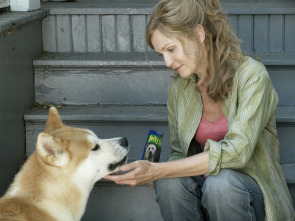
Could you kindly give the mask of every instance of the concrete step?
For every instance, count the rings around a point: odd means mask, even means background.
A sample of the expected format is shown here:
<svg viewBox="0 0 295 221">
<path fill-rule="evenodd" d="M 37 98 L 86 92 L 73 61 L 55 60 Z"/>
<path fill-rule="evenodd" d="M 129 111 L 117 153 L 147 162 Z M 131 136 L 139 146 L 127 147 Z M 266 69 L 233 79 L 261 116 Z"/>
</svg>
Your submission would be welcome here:
<svg viewBox="0 0 295 221">
<path fill-rule="evenodd" d="M 128 104 L 135 105 L 158 104 L 166 104 L 168 87 L 174 74 L 171 70 L 166 68 L 162 58 L 153 53 L 45 53 L 34 60 L 35 80 L 35 101 L 40 104 L 51 103 L 58 105 L 110 104 Z M 295 53 L 249 53 L 249 55 L 265 64 L 268 70 L 280 98 L 280 105 L 295 105 L 295 89 L 293 85 L 295 81 Z"/>
<path fill-rule="evenodd" d="M 88 104 L 166 104 L 167 100 L 167 89 L 173 75 L 171 71 L 167 69 L 157 55 L 151 53 L 147 54 L 141 53 L 86 53 L 82 54 L 60 53 L 47 53 L 34 60 L 35 78 L 35 101 L 41 104 L 45 103 L 64 104 L 70 105 L 73 104 L 77 105 Z"/>
<path fill-rule="evenodd" d="M 7 7 L 10 5 L 9 0 L 0 0 L 0 9 Z"/>
<path fill-rule="evenodd" d="M 0 18 L 0 32 L 2 35 L 3 31 L 6 37 L 15 31 L 29 23 L 33 21 L 37 21 L 40 20 L 40 22 L 47 16 L 46 10 L 33 10 L 35 11 L 21 12 L 8 12 L 4 13 L 4 11 L 0 13 L 1 17 Z M 4 3 L 0 1 L 0 9 L 1 7 L 1 3 Z M 6 0 L 4 1 L 6 4 Z M 7 1 L 8 3 L 9 5 L 9 1 Z"/>
<path fill-rule="evenodd" d="M 153 188 L 144 185 L 142 186 L 133 187 L 118 185 L 108 182 L 98 182 L 95 186 L 90 195 L 85 214 L 82 218 L 82 221 L 150 221 L 161 221 L 163 220 L 161 216 L 159 206 L 155 200 L 155 193 Z"/>
<path fill-rule="evenodd" d="M 126 0 L 103 1 L 85 0 L 77 0 L 73 2 L 47 2 L 42 4 L 42 8 L 48 11 L 49 15 L 43 22 L 43 39 L 44 51 L 49 52 L 139 52 L 141 53 L 150 51 L 145 41 L 145 28 L 153 7 L 158 2 L 155 0 L 148 1 Z M 228 15 L 230 21 L 233 28 L 237 34 L 243 41 L 242 48 L 249 52 L 295 52 L 295 46 L 293 43 L 293 38 L 295 31 L 294 24 L 295 10 L 295 2 L 291 0 L 254 1 L 240 1 L 242 0 L 230 1 L 226 0 L 221 3 L 224 10 Z"/>
</svg>

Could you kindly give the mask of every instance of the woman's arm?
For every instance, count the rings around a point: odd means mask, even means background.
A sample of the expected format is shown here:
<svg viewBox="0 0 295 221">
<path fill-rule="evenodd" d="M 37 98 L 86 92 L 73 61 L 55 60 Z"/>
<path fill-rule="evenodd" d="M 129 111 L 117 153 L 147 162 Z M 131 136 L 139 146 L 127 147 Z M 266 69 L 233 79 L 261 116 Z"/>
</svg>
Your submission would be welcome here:
<svg viewBox="0 0 295 221">
<path fill-rule="evenodd" d="M 240 77 L 237 84 L 233 86 L 237 89 L 233 89 L 235 93 L 237 104 L 237 107 L 233 106 L 231 111 L 235 111 L 236 113 L 232 114 L 233 118 L 229 126 L 229 130 L 223 141 L 218 142 L 208 139 L 204 148 L 204 150 L 210 152 L 210 156 L 209 169 L 207 175 L 214 175 L 219 173 L 220 169 L 226 168 L 237 169 L 244 169 L 253 158 L 253 154 L 255 153 L 255 157 L 264 157 L 264 151 L 257 150 L 257 143 L 261 136 L 264 136 L 263 132 L 269 120 L 274 113 L 278 102 L 277 95 L 272 86 L 270 78 L 264 66 L 250 60 L 243 65 L 239 73 L 238 73 Z M 270 148 L 266 146 L 265 148 Z"/>
<path fill-rule="evenodd" d="M 149 183 L 161 178 L 169 178 L 180 177 L 201 175 L 207 173 L 209 168 L 209 151 L 203 152 L 193 156 L 178 160 L 160 163 L 155 163 L 147 161 L 136 161 L 132 163 L 121 166 L 121 171 L 124 172 L 129 171 L 125 174 L 121 175 L 109 175 L 104 178 L 110 180 L 118 184 L 126 184 L 132 186 Z"/>
</svg>

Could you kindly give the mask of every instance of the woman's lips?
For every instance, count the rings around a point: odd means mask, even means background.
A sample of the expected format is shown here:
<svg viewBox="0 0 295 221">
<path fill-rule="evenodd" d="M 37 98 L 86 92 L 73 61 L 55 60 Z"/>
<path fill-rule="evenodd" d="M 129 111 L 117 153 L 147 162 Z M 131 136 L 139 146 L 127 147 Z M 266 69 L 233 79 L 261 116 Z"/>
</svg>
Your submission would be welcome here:
<svg viewBox="0 0 295 221">
<path fill-rule="evenodd" d="M 178 72 L 179 70 L 182 66 L 183 65 L 180 66 L 175 68 L 174 70 Z"/>
</svg>

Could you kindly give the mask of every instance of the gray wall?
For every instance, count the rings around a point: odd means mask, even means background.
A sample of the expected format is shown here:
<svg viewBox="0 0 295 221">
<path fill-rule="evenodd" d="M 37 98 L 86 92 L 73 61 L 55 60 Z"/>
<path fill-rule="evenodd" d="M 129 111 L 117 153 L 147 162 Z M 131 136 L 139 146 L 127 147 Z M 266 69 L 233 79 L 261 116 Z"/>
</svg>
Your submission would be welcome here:
<svg viewBox="0 0 295 221">
<path fill-rule="evenodd" d="M 34 81 L 32 60 L 37 56 L 41 54 L 42 50 L 42 33 L 41 20 L 35 21 L 12 30 L 6 31 L 0 33 L 0 160 L 1 164 L 0 169 L 0 195 L 1 197 L 11 182 L 15 174 L 23 163 L 25 156 L 25 127 L 23 118 L 25 111 L 29 109 L 34 99 Z"/>
</svg>

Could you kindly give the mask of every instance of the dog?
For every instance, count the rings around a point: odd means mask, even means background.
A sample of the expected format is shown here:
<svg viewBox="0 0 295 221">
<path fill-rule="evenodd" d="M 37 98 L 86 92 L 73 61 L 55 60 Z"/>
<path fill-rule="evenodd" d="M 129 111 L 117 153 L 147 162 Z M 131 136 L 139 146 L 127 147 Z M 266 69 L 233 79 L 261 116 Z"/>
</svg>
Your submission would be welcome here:
<svg viewBox="0 0 295 221">
<path fill-rule="evenodd" d="M 155 144 L 148 144 L 148 146 L 147 146 L 145 155 L 147 160 L 152 162 L 159 161 L 158 157 L 159 158 L 157 151 L 157 148 Z"/>
<path fill-rule="evenodd" d="M 86 129 L 71 127 L 64 125 L 56 108 L 51 106 L 46 123 L 45 130 L 38 135 L 35 152 L 31 155 L 16 175 L 14 180 L 5 194 L 0 200 L 0 221 L 78 221 L 83 216 L 89 195 L 95 183 L 102 178 L 107 175 L 118 171 L 120 166 L 127 162 L 127 154 L 130 148 L 126 138 L 100 139 L 91 131 Z"/>
</svg>

